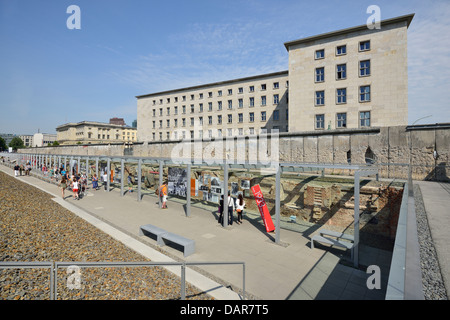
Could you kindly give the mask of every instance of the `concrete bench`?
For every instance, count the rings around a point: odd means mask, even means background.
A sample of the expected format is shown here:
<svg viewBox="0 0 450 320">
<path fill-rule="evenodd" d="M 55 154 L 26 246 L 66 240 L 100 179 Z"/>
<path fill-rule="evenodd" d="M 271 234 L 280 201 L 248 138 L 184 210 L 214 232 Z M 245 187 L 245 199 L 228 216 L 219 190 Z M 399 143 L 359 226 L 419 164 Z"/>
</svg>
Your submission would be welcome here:
<svg viewBox="0 0 450 320">
<path fill-rule="evenodd" d="M 161 245 L 165 245 L 167 240 L 168 241 L 183 247 L 184 251 L 184 257 L 186 257 L 194 253 L 195 251 L 195 241 L 181 236 L 173 233 L 165 233 L 161 235 L 161 237 L 163 244 Z"/>
<path fill-rule="evenodd" d="M 314 241 L 336 246 L 351 250 L 351 259 L 353 259 L 354 243 L 354 236 L 350 235 L 339 232 L 332 231 L 324 229 L 321 229 L 318 234 L 314 235 L 311 239 L 311 248 L 314 249 Z"/>
<path fill-rule="evenodd" d="M 159 245 L 164 245 L 164 243 L 161 238 L 162 235 L 167 233 L 167 231 L 165 230 L 150 224 L 148 224 L 140 227 L 139 235 L 147 235 L 149 234 L 154 236 L 155 237 L 158 244 Z"/>
</svg>

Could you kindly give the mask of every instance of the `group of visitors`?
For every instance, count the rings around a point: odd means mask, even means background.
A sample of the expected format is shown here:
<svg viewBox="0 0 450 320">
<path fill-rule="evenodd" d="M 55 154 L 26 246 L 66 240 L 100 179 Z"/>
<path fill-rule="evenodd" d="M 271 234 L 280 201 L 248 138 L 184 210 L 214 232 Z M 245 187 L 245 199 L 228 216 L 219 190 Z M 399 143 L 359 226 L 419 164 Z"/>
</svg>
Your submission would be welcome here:
<svg viewBox="0 0 450 320">
<path fill-rule="evenodd" d="M 29 175 L 30 171 L 31 171 L 31 167 L 30 163 L 28 163 L 24 166 L 23 164 L 16 164 L 14 167 L 14 169 L 15 177 L 20 176 L 22 176 L 23 171 L 25 175 Z"/>
<path fill-rule="evenodd" d="M 228 191 L 227 205 L 228 211 L 228 224 L 231 225 L 233 224 L 234 216 L 234 212 L 236 212 L 237 216 L 236 224 L 242 224 L 243 220 L 242 218 L 244 209 L 245 207 L 245 201 L 244 201 L 242 193 L 239 193 L 238 197 L 236 198 L 231 197 L 230 191 Z M 223 197 L 222 195 L 219 204 L 219 217 L 218 221 L 221 225 L 223 222 L 223 216 L 224 202 Z"/>
<path fill-rule="evenodd" d="M 70 188 L 72 190 L 73 194 L 73 199 L 75 200 L 79 200 L 83 197 L 85 192 L 87 188 L 88 181 L 87 180 L 87 176 L 84 174 L 75 174 L 71 176 L 69 178 L 65 176 L 67 175 L 63 175 L 61 180 L 59 184 L 60 189 L 61 187 L 62 197 L 64 200 L 65 196 L 65 190 Z"/>
</svg>

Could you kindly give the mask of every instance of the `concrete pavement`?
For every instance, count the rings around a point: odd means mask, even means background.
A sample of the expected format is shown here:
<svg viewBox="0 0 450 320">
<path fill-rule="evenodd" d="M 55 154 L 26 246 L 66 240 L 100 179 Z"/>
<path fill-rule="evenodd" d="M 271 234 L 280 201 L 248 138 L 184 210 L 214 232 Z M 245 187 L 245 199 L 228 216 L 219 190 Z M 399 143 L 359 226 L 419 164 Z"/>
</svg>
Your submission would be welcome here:
<svg viewBox="0 0 450 320">
<path fill-rule="evenodd" d="M 122 197 L 118 188 L 109 192 L 89 190 L 83 199 L 75 201 L 68 192 L 65 200 L 61 200 L 61 194 L 57 186 L 32 176 L 24 176 L 17 178 L 54 195 L 56 201 L 130 247 L 153 261 L 161 261 L 184 260 L 190 262 L 245 262 L 245 289 L 253 298 L 266 300 L 305 299 L 384 299 L 391 257 L 392 253 L 360 245 L 360 265 L 380 265 L 382 286 L 381 290 L 368 290 L 366 282 L 369 275 L 363 270 L 354 269 L 338 262 L 343 257 L 349 257 L 349 253 L 338 249 L 328 249 L 322 246 L 311 249 L 309 244 L 312 231 L 306 228 L 304 233 L 281 229 L 281 244 L 275 244 L 273 235 L 266 232 L 259 216 L 246 214 L 243 223 L 224 228 L 218 224 L 216 210 L 211 208 L 192 206 L 190 216 L 186 217 L 183 201 L 169 201 L 167 210 L 159 209 L 156 196 L 148 194 L 143 196 L 142 201 L 137 201 L 136 193 L 127 193 Z M 243 275 L 241 266 L 233 265 L 214 265 L 195 268 L 198 272 L 190 269 L 186 280 L 218 299 L 240 299 L 236 293 L 242 288 Z M 196 252 L 184 259 L 182 252 L 169 246 L 158 247 L 155 240 L 144 236 L 139 236 L 139 227 L 145 224 L 152 224 L 169 231 L 196 240 Z M 13 170 L 4 166 L 0 166 L 1 170 L 13 176 Z"/>
</svg>

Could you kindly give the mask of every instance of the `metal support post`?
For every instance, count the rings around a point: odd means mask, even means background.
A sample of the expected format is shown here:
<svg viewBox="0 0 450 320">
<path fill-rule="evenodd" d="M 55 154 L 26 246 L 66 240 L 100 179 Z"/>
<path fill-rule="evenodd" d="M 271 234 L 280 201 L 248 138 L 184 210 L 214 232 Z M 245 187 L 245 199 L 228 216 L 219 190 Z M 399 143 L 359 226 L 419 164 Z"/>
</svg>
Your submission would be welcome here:
<svg viewBox="0 0 450 320">
<path fill-rule="evenodd" d="M 124 194 L 124 159 L 121 159 L 121 191 L 120 193 L 122 197 Z"/>
<path fill-rule="evenodd" d="M 110 183 L 111 175 L 110 171 L 111 165 L 111 160 L 109 157 L 107 160 L 107 169 L 106 167 L 107 173 L 107 190 L 109 193 L 110 189 Z"/>
<path fill-rule="evenodd" d="M 138 162 L 138 174 L 137 172 L 138 178 L 138 183 L 137 200 L 138 202 L 141 201 L 141 192 L 142 178 L 141 180 L 142 174 L 142 159 L 139 159 Z"/>
<path fill-rule="evenodd" d="M 359 235 L 359 216 L 360 212 L 359 208 L 360 196 L 360 174 L 357 170 L 355 173 L 354 180 L 354 240 L 353 259 L 354 267 L 358 268 L 359 262 L 358 264 L 358 259 Z"/>
<path fill-rule="evenodd" d="M 223 194 L 224 199 L 223 200 L 223 209 L 222 207 L 223 213 L 223 226 L 226 227 L 228 226 L 228 165 L 226 159 L 224 162 L 224 166 L 223 170 L 224 174 L 224 180 L 223 178 L 224 183 Z"/>
<path fill-rule="evenodd" d="M 160 188 L 163 182 L 163 161 L 160 160 L 159 163 L 159 180 L 158 193 L 159 205 L 160 209 L 162 206 L 162 200 L 160 196 L 160 192 L 159 187 Z"/>
<path fill-rule="evenodd" d="M 187 179 L 186 198 L 186 216 L 188 217 L 190 216 L 191 198 L 191 163 L 187 164 Z"/>
<path fill-rule="evenodd" d="M 280 207 L 281 203 L 280 205 L 281 181 L 281 168 L 279 164 L 277 164 L 276 171 L 276 188 L 275 209 L 275 215 L 276 219 L 275 224 L 275 243 L 279 244 L 280 242 Z"/>
</svg>

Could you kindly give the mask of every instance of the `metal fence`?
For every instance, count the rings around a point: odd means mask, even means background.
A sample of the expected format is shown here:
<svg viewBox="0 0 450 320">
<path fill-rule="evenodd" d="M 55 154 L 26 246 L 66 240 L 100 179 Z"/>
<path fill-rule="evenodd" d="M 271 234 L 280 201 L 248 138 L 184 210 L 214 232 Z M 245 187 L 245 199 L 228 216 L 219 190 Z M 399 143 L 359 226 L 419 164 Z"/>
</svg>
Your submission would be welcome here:
<svg viewBox="0 0 450 320">
<path fill-rule="evenodd" d="M 39 262 L 29 262 L 11 261 L 9 262 L 0 262 L 0 269 L 28 269 L 32 268 L 43 269 L 49 269 L 50 273 L 50 300 L 56 300 L 58 295 L 57 290 L 57 278 L 59 268 L 67 268 L 71 267 L 86 268 L 95 268 L 104 267 L 108 268 L 115 267 L 152 267 L 179 266 L 181 269 L 181 285 L 180 292 L 182 301 L 186 299 L 186 266 L 213 265 L 242 265 L 242 300 L 245 300 L 245 262 L 55 262 L 51 261 Z"/>
</svg>

